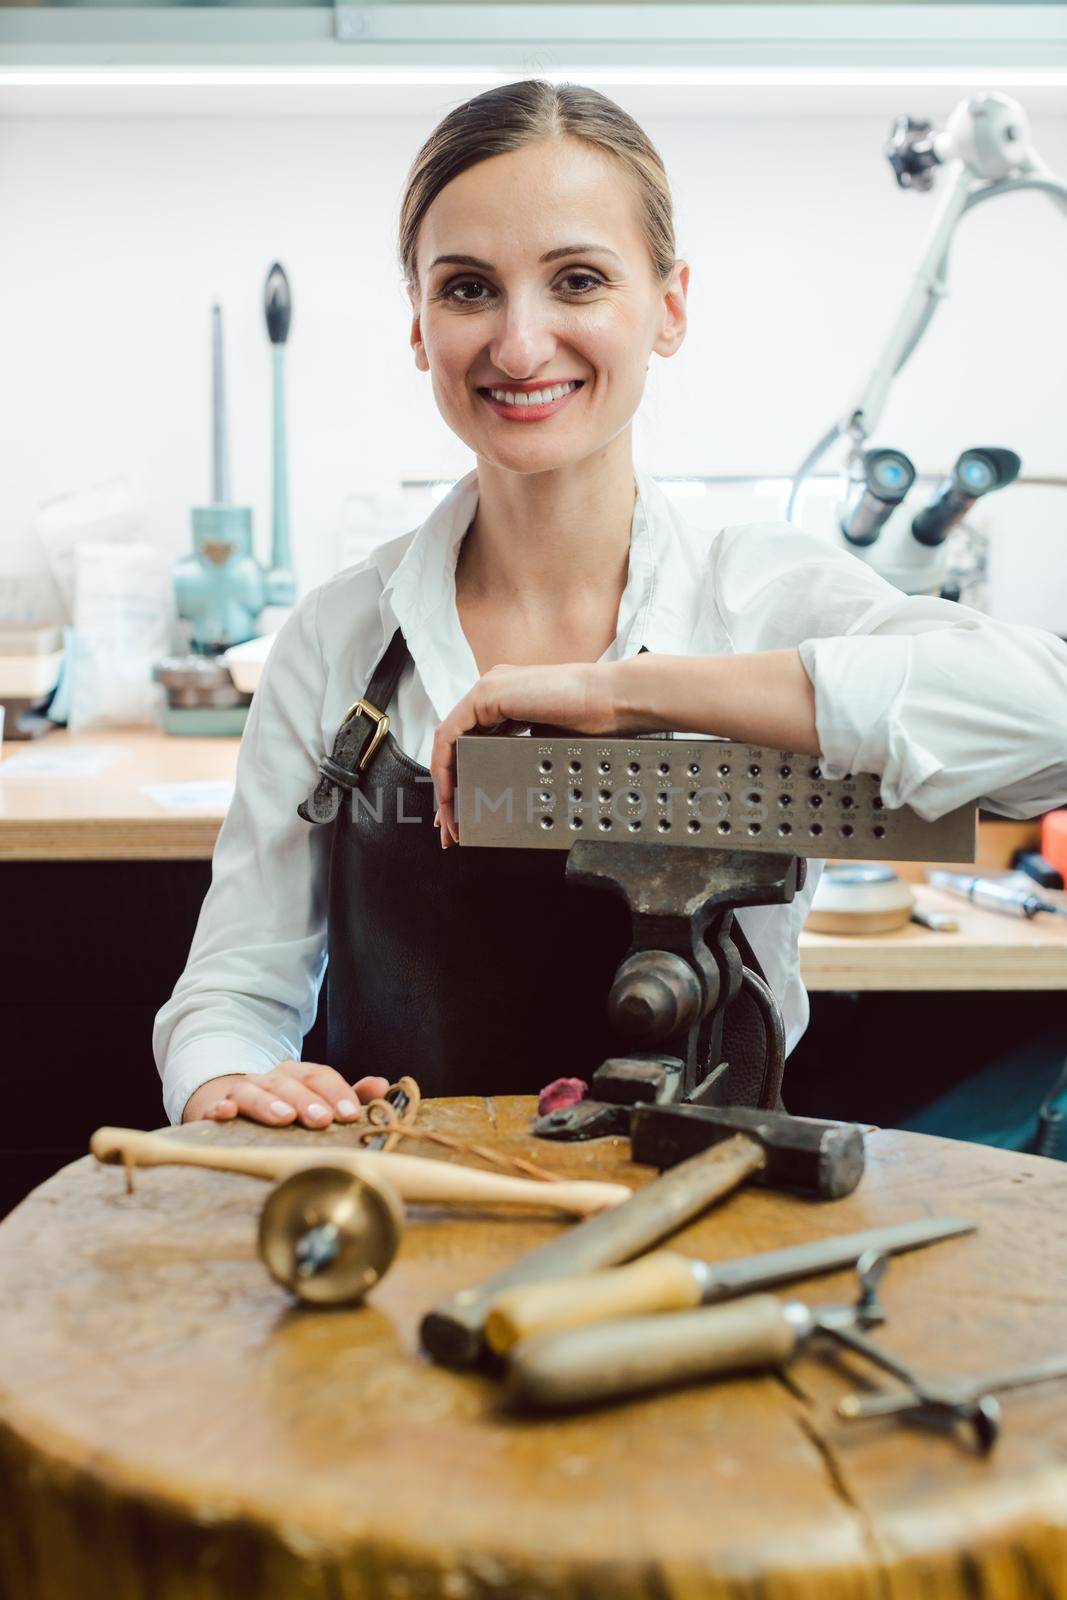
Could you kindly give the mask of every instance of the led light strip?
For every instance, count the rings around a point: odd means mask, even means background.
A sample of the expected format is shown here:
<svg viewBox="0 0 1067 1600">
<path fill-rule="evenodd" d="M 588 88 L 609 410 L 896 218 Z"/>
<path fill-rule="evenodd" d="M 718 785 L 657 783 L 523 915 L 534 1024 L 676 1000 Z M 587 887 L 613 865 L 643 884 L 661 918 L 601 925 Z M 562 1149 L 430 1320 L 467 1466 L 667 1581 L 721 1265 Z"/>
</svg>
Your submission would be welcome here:
<svg viewBox="0 0 1067 1600">
<path fill-rule="evenodd" d="M 592 87 L 832 88 L 981 89 L 1018 90 L 1067 87 L 1067 70 L 968 68 L 770 68 L 724 67 L 660 68 L 592 67 L 582 66 L 541 70 L 537 75 L 551 82 L 580 81 Z M 322 67 L 318 68 L 80 67 L 60 68 L 31 66 L 0 69 L 0 88 L 113 88 L 210 87 L 214 88 L 433 86 L 482 88 L 515 80 L 517 68 Z"/>
</svg>

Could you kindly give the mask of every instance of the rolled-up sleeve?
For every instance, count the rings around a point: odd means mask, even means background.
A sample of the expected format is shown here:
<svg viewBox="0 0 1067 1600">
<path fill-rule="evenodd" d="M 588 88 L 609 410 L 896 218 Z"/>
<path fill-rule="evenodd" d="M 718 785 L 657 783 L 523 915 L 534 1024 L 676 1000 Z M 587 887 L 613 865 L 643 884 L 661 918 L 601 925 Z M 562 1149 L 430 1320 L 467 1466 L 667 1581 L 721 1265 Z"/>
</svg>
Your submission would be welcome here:
<svg viewBox="0 0 1067 1600">
<path fill-rule="evenodd" d="M 179 1123 L 188 1097 L 209 1078 L 236 1072 L 263 1073 L 285 1059 L 299 1059 L 304 1034 L 311 1024 L 325 964 L 325 881 L 330 829 L 309 826 L 295 811 L 316 780 L 325 670 L 317 629 L 317 591 L 303 601 L 276 637 L 251 705 L 238 756 L 234 796 L 218 836 L 213 859 L 211 885 L 203 903 L 187 963 L 171 997 L 156 1016 L 153 1043 L 168 1118 Z"/>
<path fill-rule="evenodd" d="M 713 546 L 715 600 L 736 651 L 754 651 L 796 647 L 814 690 L 821 765 L 829 778 L 862 771 L 879 775 L 884 802 L 892 808 L 906 804 L 930 821 L 970 801 L 1009 818 L 1028 818 L 1067 802 L 1067 644 L 1040 629 L 997 621 L 956 602 L 901 593 L 854 556 L 784 523 L 725 529 Z"/>
</svg>

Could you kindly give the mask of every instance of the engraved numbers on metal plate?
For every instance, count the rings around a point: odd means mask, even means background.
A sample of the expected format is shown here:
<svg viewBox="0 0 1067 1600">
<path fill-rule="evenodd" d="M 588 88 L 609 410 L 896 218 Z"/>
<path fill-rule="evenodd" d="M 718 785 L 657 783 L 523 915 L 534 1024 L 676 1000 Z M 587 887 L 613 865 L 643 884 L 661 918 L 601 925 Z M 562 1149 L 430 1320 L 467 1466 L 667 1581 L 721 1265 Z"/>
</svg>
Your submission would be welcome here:
<svg viewBox="0 0 1067 1600">
<path fill-rule="evenodd" d="M 968 861 L 974 858 L 975 809 L 967 805 L 931 823 L 909 809 L 884 806 L 876 775 L 862 774 L 829 781 L 811 756 L 718 740 L 536 740 L 532 738 L 468 736 L 458 742 L 458 817 L 463 844 L 566 849 L 581 837 L 795 853 L 803 856 Z"/>
</svg>

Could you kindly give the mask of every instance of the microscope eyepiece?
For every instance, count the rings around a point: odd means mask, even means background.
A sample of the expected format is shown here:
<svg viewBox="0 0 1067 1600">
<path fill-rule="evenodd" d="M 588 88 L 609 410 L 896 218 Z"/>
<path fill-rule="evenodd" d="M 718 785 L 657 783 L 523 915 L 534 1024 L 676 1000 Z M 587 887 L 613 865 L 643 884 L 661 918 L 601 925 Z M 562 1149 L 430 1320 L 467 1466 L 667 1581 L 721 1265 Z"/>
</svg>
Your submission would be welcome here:
<svg viewBox="0 0 1067 1600">
<path fill-rule="evenodd" d="M 979 497 L 1015 482 L 1021 468 L 1021 459 L 1015 452 L 1001 447 L 976 447 L 965 451 L 960 455 L 952 471 L 938 487 L 929 503 L 915 518 L 912 524 L 912 533 L 918 542 L 929 547 L 935 547 L 943 542 L 954 525 L 963 518 Z"/>
<path fill-rule="evenodd" d="M 915 477 L 915 471 L 910 461 L 899 452 L 887 449 L 868 452 L 866 465 L 868 485 L 881 497 L 897 503 L 907 491 Z"/>
<path fill-rule="evenodd" d="M 840 523 L 845 540 L 856 546 L 870 546 L 876 541 L 890 515 L 904 499 L 914 483 L 916 474 L 914 466 L 903 452 L 889 448 L 866 450 L 859 459 L 861 471 L 850 476 Z"/>
</svg>

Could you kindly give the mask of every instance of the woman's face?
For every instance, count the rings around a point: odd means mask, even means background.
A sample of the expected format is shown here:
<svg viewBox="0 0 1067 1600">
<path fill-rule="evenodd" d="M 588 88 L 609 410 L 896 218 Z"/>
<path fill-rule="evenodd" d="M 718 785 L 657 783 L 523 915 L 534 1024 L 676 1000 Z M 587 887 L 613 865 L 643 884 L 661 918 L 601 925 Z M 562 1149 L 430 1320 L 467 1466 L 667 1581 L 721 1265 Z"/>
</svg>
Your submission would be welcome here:
<svg viewBox="0 0 1067 1600">
<path fill-rule="evenodd" d="M 518 472 L 544 471 L 577 461 L 601 449 L 628 425 L 639 404 L 650 354 L 672 355 L 684 337 L 688 267 L 679 261 L 666 284 L 656 279 L 632 181 L 618 162 L 577 138 L 548 139 L 478 163 L 448 184 L 433 201 L 422 223 L 416 247 L 420 292 L 411 295 L 414 316 L 411 338 L 419 370 L 430 371 L 436 402 L 447 424 L 479 457 Z M 493 397 L 540 392 L 541 404 Z M 560 397 L 560 385 L 578 385 Z"/>
</svg>

